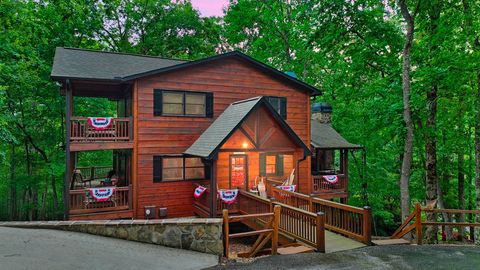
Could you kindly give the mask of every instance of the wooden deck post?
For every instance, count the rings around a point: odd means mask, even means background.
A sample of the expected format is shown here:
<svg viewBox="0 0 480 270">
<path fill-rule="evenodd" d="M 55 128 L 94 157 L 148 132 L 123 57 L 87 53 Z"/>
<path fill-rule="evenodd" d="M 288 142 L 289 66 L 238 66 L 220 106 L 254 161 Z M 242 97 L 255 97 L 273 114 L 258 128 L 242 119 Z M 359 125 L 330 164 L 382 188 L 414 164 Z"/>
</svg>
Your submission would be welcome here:
<svg viewBox="0 0 480 270">
<path fill-rule="evenodd" d="M 421 211 L 421 207 L 420 203 L 416 203 L 415 208 L 415 223 L 416 231 L 417 243 L 418 245 L 422 245 L 422 239 L 423 237 L 422 232 L 422 228 Z"/>
<path fill-rule="evenodd" d="M 281 206 L 277 205 L 275 205 L 273 211 L 274 214 L 273 219 L 272 228 L 273 226 L 272 242 L 271 247 L 272 251 L 272 255 L 277 255 L 278 243 L 279 235 L 278 237 L 279 230 L 280 218 L 281 210 Z"/>
<path fill-rule="evenodd" d="M 222 211 L 223 221 L 223 228 L 224 246 L 224 255 L 228 260 L 229 254 L 229 224 L 228 211 L 227 209 L 223 209 Z"/>
<path fill-rule="evenodd" d="M 64 219 L 67 220 L 69 219 L 70 195 L 70 184 L 72 177 L 73 170 L 72 166 L 72 162 L 73 162 L 71 153 L 70 149 L 71 127 L 71 119 L 73 112 L 73 95 L 70 81 L 71 80 L 67 79 L 65 85 L 65 99 L 66 105 L 65 118 L 66 136 L 65 153 L 66 161 L 65 174 L 63 194 L 64 206 Z"/>
<path fill-rule="evenodd" d="M 211 162 L 210 189 L 211 193 L 210 194 L 210 217 L 213 218 L 217 217 L 217 191 L 216 170 L 216 166 L 217 162 L 216 161 L 216 156 L 215 158 L 211 160 Z"/>
<path fill-rule="evenodd" d="M 325 216 L 323 212 L 317 212 L 316 217 L 316 251 L 318 252 L 325 253 Z"/>
<path fill-rule="evenodd" d="M 371 231 L 372 221 L 371 208 L 368 206 L 364 206 L 363 209 L 364 209 L 363 216 L 363 222 L 364 226 L 363 231 L 364 243 L 368 245 L 371 245 Z"/>
</svg>

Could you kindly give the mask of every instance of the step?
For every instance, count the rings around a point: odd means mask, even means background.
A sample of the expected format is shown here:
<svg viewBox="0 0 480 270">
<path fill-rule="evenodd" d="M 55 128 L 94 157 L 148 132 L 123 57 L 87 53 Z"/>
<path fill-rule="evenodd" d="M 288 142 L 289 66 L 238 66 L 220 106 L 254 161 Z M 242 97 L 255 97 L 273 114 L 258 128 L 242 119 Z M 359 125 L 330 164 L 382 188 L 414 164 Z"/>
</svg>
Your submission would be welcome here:
<svg viewBox="0 0 480 270">
<path fill-rule="evenodd" d="M 277 250 L 278 255 L 283 255 L 296 254 L 303 253 L 309 253 L 314 252 L 314 249 L 311 248 L 303 245 L 290 245 L 292 246 L 280 247 Z"/>
<path fill-rule="evenodd" d="M 409 245 L 411 244 L 410 241 L 403 239 L 383 239 L 379 240 L 372 240 L 372 243 L 375 245 L 381 246 L 390 245 Z"/>
</svg>

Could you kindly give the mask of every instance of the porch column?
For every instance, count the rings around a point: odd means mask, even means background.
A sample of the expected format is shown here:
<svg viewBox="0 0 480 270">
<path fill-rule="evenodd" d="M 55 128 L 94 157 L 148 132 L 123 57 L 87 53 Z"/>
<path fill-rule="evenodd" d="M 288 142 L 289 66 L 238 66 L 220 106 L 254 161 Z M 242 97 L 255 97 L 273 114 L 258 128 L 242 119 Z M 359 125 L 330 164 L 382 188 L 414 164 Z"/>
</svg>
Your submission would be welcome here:
<svg viewBox="0 0 480 270">
<path fill-rule="evenodd" d="M 212 218 L 216 217 L 217 213 L 216 214 L 217 204 L 217 178 L 216 173 L 217 157 L 215 157 L 211 160 L 210 177 L 210 217 Z"/>
<path fill-rule="evenodd" d="M 64 183 L 64 190 L 63 194 L 64 206 L 64 219 L 68 221 L 69 215 L 69 195 L 70 183 L 72 176 L 72 162 L 74 161 L 70 149 L 71 125 L 71 118 L 73 110 L 73 95 L 69 78 L 68 80 L 67 78 L 65 88 L 66 115 L 65 119 L 66 123 L 66 142 L 65 146 L 66 162 L 66 167 Z"/>
</svg>

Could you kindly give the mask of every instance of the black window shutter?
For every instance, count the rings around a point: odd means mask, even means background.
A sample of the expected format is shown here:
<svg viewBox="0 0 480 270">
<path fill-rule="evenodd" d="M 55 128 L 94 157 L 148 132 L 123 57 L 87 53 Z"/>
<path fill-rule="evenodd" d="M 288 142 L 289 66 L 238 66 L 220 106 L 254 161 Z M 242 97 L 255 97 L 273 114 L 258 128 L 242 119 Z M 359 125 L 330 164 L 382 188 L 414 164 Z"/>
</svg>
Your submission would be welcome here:
<svg viewBox="0 0 480 270">
<path fill-rule="evenodd" d="M 160 90 L 154 90 L 154 116 L 161 116 L 162 114 L 162 91 Z"/>
<path fill-rule="evenodd" d="M 163 167 L 162 161 L 162 157 L 160 156 L 154 156 L 153 159 L 153 181 L 156 182 L 161 182 L 162 180 L 162 165 Z"/>
<path fill-rule="evenodd" d="M 280 97 L 280 114 L 282 117 L 282 118 L 286 120 L 287 118 L 287 101 L 286 97 Z"/>
<path fill-rule="evenodd" d="M 266 154 L 264 153 L 260 153 L 259 158 L 259 172 L 260 176 L 266 176 Z"/>
<path fill-rule="evenodd" d="M 205 103 L 206 109 L 206 117 L 211 118 L 213 117 L 214 111 L 214 106 L 213 93 L 206 93 L 206 105 Z"/>
<path fill-rule="evenodd" d="M 283 176 L 284 174 L 284 156 L 280 154 L 276 156 L 276 176 Z"/>
</svg>

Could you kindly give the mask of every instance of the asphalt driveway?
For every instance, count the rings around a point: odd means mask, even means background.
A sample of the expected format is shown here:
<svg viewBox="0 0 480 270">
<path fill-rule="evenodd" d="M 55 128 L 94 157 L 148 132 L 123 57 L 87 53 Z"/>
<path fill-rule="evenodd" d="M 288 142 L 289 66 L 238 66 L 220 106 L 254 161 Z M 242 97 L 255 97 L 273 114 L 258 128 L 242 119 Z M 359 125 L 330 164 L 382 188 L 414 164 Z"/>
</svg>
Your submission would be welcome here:
<svg viewBox="0 0 480 270">
<path fill-rule="evenodd" d="M 67 270 L 86 269 L 90 270 L 105 269 L 117 270 L 122 269 L 140 269 L 144 270 L 151 269 L 201 269 L 218 265 L 218 256 L 184 250 L 169 248 L 156 245 L 140 243 L 117 239 L 72 232 L 52 230 L 32 229 L 24 229 L 0 227 L 0 269 L 16 270 L 20 269 L 57 270 Z"/>
<path fill-rule="evenodd" d="M 220 265 L 211 269 L 334 269 L 349 270 L 372 269 L 378 270 L 391 269 L 410 269 L 419 270 L 423 269 L 432 270 L 452 270 L 456 269 L 469 270 L 473 270 L 480 269 L 480 248 L 472 246 L 433 246 L 425 245 L 423 246 L 379 246 L 359 248 L 352 250 L 326 254 L 314 253 L 265 257 L 248 264 L 232 263 L 225 265 Z"/>
</svg>

